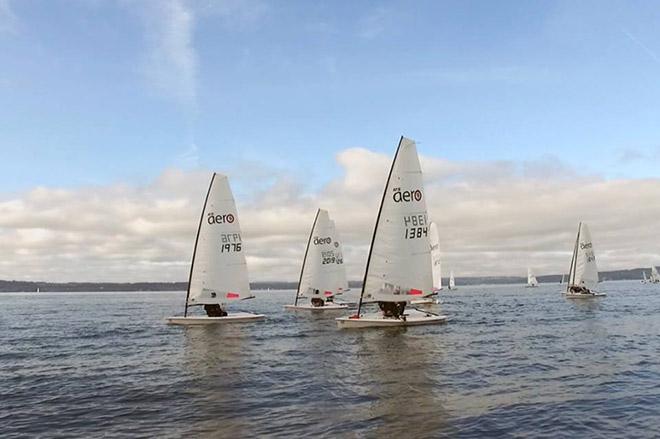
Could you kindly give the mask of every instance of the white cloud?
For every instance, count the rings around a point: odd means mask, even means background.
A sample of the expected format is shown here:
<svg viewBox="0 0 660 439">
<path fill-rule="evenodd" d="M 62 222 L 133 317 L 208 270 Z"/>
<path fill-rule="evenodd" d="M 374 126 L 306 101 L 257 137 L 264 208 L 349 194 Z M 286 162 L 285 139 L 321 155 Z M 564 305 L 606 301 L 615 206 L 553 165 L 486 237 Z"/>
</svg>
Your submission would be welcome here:
<svg viewBox="0 0 660 439">
<path fill-rule="evenodd" d="M 18 26 L 18 19 L 12 8 L 9 0 L 0 0 L 0 33 L 16 33 Z"/>
<path fill-rule="evenodd" d="M 556 273 L 567 270 L 577 225 L 581 219 L 590 223 L 601 269 L 631 268 L 660 262 L 660 249 L 657 231 L 660 205 L 657 201 L 660 179 L 626 179 L 608 180 L 580 172 L 551 157 L 520 165 L 509 162 L 455 162 L 429 157 L 421 157 L 426 180 L 426 195 L 431 217 L 439 224 L 445 269 L 453 268 L 457 275 L 524 275 L 529 264 L 537 274 Z M 139 187 L 116 185 L 69 190 L 40 187 L 19 195 L 0 197 L 0 242 L 5 257 L 0 260 L 0 278 L 63 281 L 106 281 L 185 280 L 201 205 L 211 173 L 200 171 L 167 170 L 155 182 Z M 391 157 L 360 148 L 343 149 L 335 158 L 344 171 L 317 192 L 309 192 L 304 183 L 277 171 L 262 185 L 246 185 L 244 179 L 232 178 L 239 209 L 252 280 L 296 280 L 308 231 L 317 206 L 329 209 L 343 235 L 350 278 L 361 279 L 367 248 Z M 267 174 L 261 165 L 241 172 L 258 178 Z"/>
<path fill-rule="evenodd" d="M 181 104 L 189 111 L 196 107 L 198 59 L 193 43 L 195 20 L 195 15 L 192 9 L 182 0 L 168 0 L 158 1 L 154 0 L 143 3 L 141 14 L 145 24 L 147 45 L 147 52 L 144 71 L 148 84 L 164 96 L 174 99 Z"/>
</svg>

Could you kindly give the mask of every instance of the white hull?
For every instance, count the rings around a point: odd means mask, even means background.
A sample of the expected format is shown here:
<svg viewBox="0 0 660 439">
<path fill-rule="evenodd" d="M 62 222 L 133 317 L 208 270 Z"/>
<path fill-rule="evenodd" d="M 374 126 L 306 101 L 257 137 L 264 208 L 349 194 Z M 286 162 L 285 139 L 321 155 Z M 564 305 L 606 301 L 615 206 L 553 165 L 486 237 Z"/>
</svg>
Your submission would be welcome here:
<svg viewBox="0 0 660 439">
<path fill-rule="evenodd" d="M 284 305 L 285 310 L 292 310 L 296 311 L 300 310 L 309 311 L 328 311 L 348 309 L 350 307 L 345 304 L 336 304 L 338 303 L 328 304 L 327 303 L 323 306 L 314 306 L 310 304 L 292 305 Z"/>
<path fill-rule="evenodd" d="M 562 293 L 565 297 L 573 299 L 586 299 L 598 297 L 602 297 L 606 296 L 606 293 L 600 293 L 596 292 L 584 294 L 568 293 L 564 291 Z"/>
<path fill-rule="evenodd" d="M 372 327 L 392 327 L 415 326 L 423 325 L 442 324 L 447 321 L 447 316 L 412 310 L 404 314 L 405 319 L 387 318 L 380 313 L 362 315 L 360 318 L 341 317 L 336 319 L 339 330 L 340 329 L 367 328 Z"/>
<path fill-rule="evenodd" d="M 224 317 L 192 316 L 176 316 L 167 318 L 167 323 L 174 325 L 205 325 L 214 324 L 237 323 L 242 323 L 263 320 L 266 315 L 259 314 L 255 314 L 244 312 L 238 312 L 234 313 L 228 313 L 228 315 Z"/>
</svg>

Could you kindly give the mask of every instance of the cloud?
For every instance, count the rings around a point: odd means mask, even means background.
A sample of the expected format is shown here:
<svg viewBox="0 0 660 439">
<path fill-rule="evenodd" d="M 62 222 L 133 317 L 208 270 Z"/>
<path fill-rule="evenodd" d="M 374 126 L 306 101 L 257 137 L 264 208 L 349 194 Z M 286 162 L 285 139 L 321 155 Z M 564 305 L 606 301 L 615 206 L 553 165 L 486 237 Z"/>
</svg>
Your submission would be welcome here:
<svg viewBox="0 0 660 439">
<path fill-rule="evenodd" d="M 656 62 L 660 63 L 660 57 L 651 49 L 628 31 L 622 28 L 621 31 L 626 37 L 643 51 L 647 55 Z"/>
<path fill-rule="evenodd" d="M 439 224 L 444 270 L 453 269 L 457 275 L 524 275 L 528 265 L 539 275 L 567 271 L 578 221 L 590 223 L 600 269 L 632 268 L 660 262 L 657 234 L 657 220 L 660 216 L 660 179 L 606 179 L 581 172 L 550 156 L 522 164 L 510 162 L 458 162 L 422 156 L 427 201 L 431 218 Z M 0 260 L 0 278 L 63 281 L 177 281 L 186 279 L 199 213 L 211 172 L 170 169 L 145 186 L 116 185 L 70 189 L 39 187 L 18 195 L 0 194 L 0 247 L 5 257 Z M 276 170 L 269 174 L 263 164 L 255 166 L 254 174 L 244 163 L 241 175 L 268 176 L 260 185 L 249 185 L 236 170 L 228 170 L 236 196 L 252 280 L 296 280 L 310 225 L 317 207 L 329 209 L 346 243 L 345 256 L 350 279 L 361 279 L 368 247 L 391 156 L 360 148 L 349 148 L 335 156 L 343 172 L 316 191 L 310 191 L 304 182 Z"/>
<path fill-rule="evenodd" d="M 358 35 L 363 38 L 369 40 L 375 39 L 383 34 L 391 22 L 392 14 L 390 10 L 381 6 L 372 10 L 359 21 Z"/>
<path fill-rule="evenodd" d="M 145 25 L 145 35 L 147 43 L 147 53 L 145 57 L 144 72 L 147 83 L 161 95 L 173 99 L 190 111 L 196 108 L 198 59 L 193 43 L 195 20 L 195 13 L 184 0 L 169 0 L 159 1 L 153 0 L 143 3 L 140 13 Z"/>
<path fill-rule="evenodd" d="M 9 0 L 0 0 L 0 33 L 15 33 L 18 28 L 18 19 L 16 15 L 13 11 Z"/>
</svg>

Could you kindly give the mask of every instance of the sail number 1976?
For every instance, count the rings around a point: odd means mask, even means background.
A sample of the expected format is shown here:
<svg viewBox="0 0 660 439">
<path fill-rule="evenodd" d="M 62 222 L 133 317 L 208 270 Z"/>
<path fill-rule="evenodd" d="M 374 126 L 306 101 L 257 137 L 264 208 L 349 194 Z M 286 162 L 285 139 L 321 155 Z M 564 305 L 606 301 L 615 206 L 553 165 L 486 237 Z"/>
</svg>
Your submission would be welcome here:
<svg viewBox="0 0 660 439">
<path fill-rule="evenodd" d="M 404 216 L 403 218 L 405 229 L 405 239 L 415 239 L 419 238 L 426 237 L 428 233 L 428 228 L 427 219 L 425 214 L 418 214 L 414 215 Z"/>
<path fill-rule="evenodd" d="M 221 252 L 240 252 L 242 249 L 242 242 L 241 237 L 239 233 L 228 233 L 221 235 Z"/>
</svg>

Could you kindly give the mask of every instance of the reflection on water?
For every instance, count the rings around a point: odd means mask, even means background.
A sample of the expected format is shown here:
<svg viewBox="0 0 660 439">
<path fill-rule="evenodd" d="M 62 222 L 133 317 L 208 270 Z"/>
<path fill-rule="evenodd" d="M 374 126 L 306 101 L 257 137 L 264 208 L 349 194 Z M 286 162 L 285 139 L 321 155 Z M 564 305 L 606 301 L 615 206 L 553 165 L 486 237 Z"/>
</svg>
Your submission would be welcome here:
<svg viewBox="0 0 660 439">
<path fill-rule="evenodd" d="M 0 295 L 3 312 L 0 319 L 0 424 L 3 437 L 92 437 L 110 434 L 129 437 L 319 437 L 468 437 L 523 436 L 529 437 L 660 436 L 660 358 L 660 288 L 636 283 L 607 283 L 602 286 L 609 296 L 595 300 L 570 301 L 558 294 L 556 284 L 527 290 L 521 286 L 471 287 L 444 293 L 442 309 L 452 320 L 443 326 L 338 331 L 333 317 L 342 313 L 283 312 L 282 305 L 290 302 L 293 292 L 257 293 L 257 299 L 240 304 L 243 310 L 267 314 L 266 321 L 246 324 L 190 327 L 167 326 L 162 319 L 180 309 L 183 294 L 168 293 Z"/>
<path fill-rule="evenodd" d="M 364 379 L 365 385 L 364 391 L 374 399 L 372 403 L 358 410 L 354 417 L 375 423 L 369 431 L 375 435 L 410 437 L 421 437 L 430 431 L 441 432 L 447 429 L 446 415 L 440 398 L 435 395 L 440 384 L 436 381 L 437 371 L 433 370 L 433 359 L 438 353 L 433 343 L 429 341 L 429 336 L 414 336 L 415 328 L 389 328 L 384 330 L 371 330 L 361 333 L 356 343 L 359 366 L 358 375 Z"/>
</svg>

